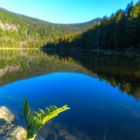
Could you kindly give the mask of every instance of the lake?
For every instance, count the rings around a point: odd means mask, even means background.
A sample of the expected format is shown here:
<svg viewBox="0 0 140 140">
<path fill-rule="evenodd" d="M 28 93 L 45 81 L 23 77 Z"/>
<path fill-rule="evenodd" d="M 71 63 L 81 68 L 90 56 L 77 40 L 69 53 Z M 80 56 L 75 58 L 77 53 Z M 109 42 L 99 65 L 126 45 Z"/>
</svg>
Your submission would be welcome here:
<svg viewBox="0 0 140 140">
<path fill-rule="evenodd" d="M 44 109 L 47 105 L 54 105 L 61 106 L 66 104 L 70 106 L 70 110 L 63 113 L 58 117 L 54 119 L 40 131 L 40 135 L 49 140 L 140 140 L 140 81 L 140 57 L 130 57 L 119 54 L 105 54 L 79 51 L 79 52 L 72 51 L 68 52 L 62 51 L 50 51 L 28 50 L 0 50 L 0 106 L 7 106 L 15 115 L 15 124 L 25 127 L 25 122 L 23 116 L 23 101 L 25 97 L 29 100 L 31 107 L 36 110 L 40 108 Z"/>
</svg>

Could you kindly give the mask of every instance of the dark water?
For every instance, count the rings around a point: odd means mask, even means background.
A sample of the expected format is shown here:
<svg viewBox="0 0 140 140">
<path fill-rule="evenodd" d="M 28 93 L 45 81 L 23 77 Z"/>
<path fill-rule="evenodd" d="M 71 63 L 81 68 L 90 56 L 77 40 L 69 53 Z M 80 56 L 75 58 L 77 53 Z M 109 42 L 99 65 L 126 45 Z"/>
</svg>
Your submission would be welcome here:
<svg viewBox="0 0 140 140">
<path fill-rule="evenodd" d="M 140 75 L 139 58 L 129 58 L 125 56 L 101 55 L 94 55 L 90 53 L 86 54 L 80 53 L 75 55 L 63 53 L 61 54 L 49 55 L 42 52 L 30 51 L 20 52 L 16 51 L 10 52 L 1 52 L 0 61 L 0 80 L 1 84 L 0 91 L 0 105 L 8 106 L 16 115 L 16 123 L 24 126 L 25 123 L 23 117 L 23 100 L 25 96 L 28 99 L 31 105 L 35 110 L 38 108 L 44 108 L 48 105 L 55 105 L 59 106 L 67 104 L 71 107 L 71 110 L 63 113 L 48 124 L 40 133 L 40 135 L 47 135 L 47 140 L 114 140 L 140 140 L 140 99 L 139 101 L 140 93 Z"/>
</svg>

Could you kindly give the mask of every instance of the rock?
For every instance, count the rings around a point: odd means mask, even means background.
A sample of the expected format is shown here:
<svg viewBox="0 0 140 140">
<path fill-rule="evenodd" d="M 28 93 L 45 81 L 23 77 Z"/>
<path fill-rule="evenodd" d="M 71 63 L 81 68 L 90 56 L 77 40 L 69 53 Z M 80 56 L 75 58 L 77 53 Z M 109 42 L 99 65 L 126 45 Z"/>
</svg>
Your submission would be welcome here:
<svg viewBox="0 0 140 140">
<path fill-rule="evenodd" d="M 39 140 L 44 140 L 46 139 L 40 136 L 36 139 Z"/>
<path fill-rule="evenodd" d="M 14 131 L 10 134 L 10 138 L 12 138 L 9 140 L 26 140 L 27 136 L 27 134 L 26 130 L 22 127 L 18 126 L 18 128 L 17 126 L 15 130 L 12 130 Z"/>
<path fill-rule="evenodd" d="M 1 106 L 0 109 L 0 119 L 2 119 L 9 123 L 10 123 L 14 120 L 14 116 L 12 112 L 6 107 L 5 106 Z"/>
<path fill-rule="evenodd" d="M 13 124 L 9 123 L 8 123 L 4 120 L 0 120 L 0 135 L 6 135 L 8 131 L 9 133 L 10 129 L 11 131 L 14 126 Z"/>
<path fill-rule="evenodd" d="M 18 31 L 18 27 L 15 25 L 14 24 L 2 23 L 0 19 L 0 29 L 4 30 L 5 31 L 16 31 L 17 32 Z"/>
<path fill-rule="evenodd" d="M 54 123 L 54 128 L 56 129 L 60 129 L 62 127 L 60 123 Z"/>
<path fill-rule="evenodd" d="M 78 140 L 77 137 L 71 134 L 67 134 L 65 137 L 66 140 Z"/>
<path fill-rule="evenodd" d="M 15 66 L 11 65 L 8 65 L 4 68 L 0 69 L 0 77 L 1 77 L 7 74 L 8 73 L 14 72 L 20 70 L 20 66 L 19 65 Z"/>
<path fill-rule="evenodd" d="M 26 130 L 20 126 L 17 126 L 11 123 L 9 123 L 3 120 L 0 120 L 0 140 L 26 140 L 27 134 Z"/>
<path fill-rule="evenodd" d="M 68 131 L 64 129 L 60 129 L 59 134 L 60 136 L 64 136 L 68 134 Z"/>
<path fill-rule="evenodd" d="M 26 130 L 23 127 L 14 125 L 15 124 L 12 124 L 13 119 L 14 121 L 14 116 L 12 112 L 6 107 L 5 106 L 1 106 L 0 109 L 0 140 L 26 140 L 27 134 Z"/>
</svg>

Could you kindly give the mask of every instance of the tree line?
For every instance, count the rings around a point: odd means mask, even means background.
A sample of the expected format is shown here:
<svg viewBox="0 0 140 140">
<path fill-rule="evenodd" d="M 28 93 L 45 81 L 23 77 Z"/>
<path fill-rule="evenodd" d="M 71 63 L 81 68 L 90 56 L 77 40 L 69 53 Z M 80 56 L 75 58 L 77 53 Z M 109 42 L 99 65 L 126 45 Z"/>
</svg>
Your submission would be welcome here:
<svg viewBox="0 0 140 140">
<path fill-rule="evenodd" d="M 45 46 L 46 49 L 46 47 L 67 48 L 75 49 L 94 50 L 108 50 L 123 51 L 127 51 L 131 50 L 132 51 L 136 50 L 140 52 L 140 1 L 134 5 L 132 2 L 128 4 L 125 10 L 119 10 L 114 14 L 111 15 L 111 17 L 105 17 L 100 21 L 95 24 L 94 23 L 90 29 L 75 36 L 68 36 L 57 40 L 57 43 L 50 43 Z"/>
<path fill-rule="evenodd" d="M 75 24 L 71 25 L 55 24 L 40 20 L 17 14 L 10 12 L 4 9 L 0 8 L 0 47 L 40 47 L 45 44 L 50 43 L 56 43 L 59 38 L 63 38 L 72 34 L 74 36 L 78 33 L 83 31 L 90 27 L 91 24 L 85 25 L 87 24 Z M 13 26 L 17 29 L 15 30 L 10 30 Z"/>
</svg>

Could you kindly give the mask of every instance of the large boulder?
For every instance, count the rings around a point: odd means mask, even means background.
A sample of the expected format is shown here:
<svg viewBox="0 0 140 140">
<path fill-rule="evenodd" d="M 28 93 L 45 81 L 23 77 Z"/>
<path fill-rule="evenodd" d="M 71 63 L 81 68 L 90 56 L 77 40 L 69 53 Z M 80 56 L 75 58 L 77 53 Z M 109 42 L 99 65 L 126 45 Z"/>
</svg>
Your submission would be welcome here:
<svg viewBox="0 0 140 140">
<path fill-rule="evenodd" d="M 14 130 L 13 128 L 13 130 L 10 134 L 9 136 L 9 140 L 26 140 L 27 136 L 27 132 L 26 131 L 23 127 L 17 126 L 17 128 L 16 126 Z"/>
<path fill-rule="evenodd" d="M 2 119 L 9 123 L 11 123 L 14 119 L 14 115 L 7 107 L 3 106 L 1 106 L 0 109 L 0 119 Z"/>
<path fill-rule="evenodd" d="M 14 115 L 7 107 L 3 106 L 1 106 L 0 109 L 0 140 L 26 140 L 27 134 L 26 130 L 22 127 L 21 126 L 17 126 L 13 124 L 12 123 L 14 119 Z"/>
</svg>

